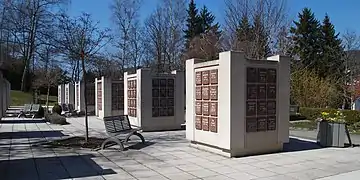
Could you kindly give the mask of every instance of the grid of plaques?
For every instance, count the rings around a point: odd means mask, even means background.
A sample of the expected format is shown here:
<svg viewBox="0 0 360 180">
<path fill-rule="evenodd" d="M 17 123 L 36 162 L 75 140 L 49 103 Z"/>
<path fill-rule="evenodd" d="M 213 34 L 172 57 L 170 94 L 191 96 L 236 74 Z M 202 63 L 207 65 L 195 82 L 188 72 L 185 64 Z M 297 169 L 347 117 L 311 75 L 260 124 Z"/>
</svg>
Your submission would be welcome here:
<svg viewBox="0 0 360 180">
<path fill-rule="evenodd" d="M 174 116 L 174 104 L 175 80 L 172 78 L 153 78 L 152 81 L 152 117 L 157 117 Z"/>
<path fill-rule="evenodd" d="M 124 107 L 124 87 L 123 83 L 119 83 L 121 82 L 117 83 L 112 83 L 112 110 L 122 110 Z"/>
<path fill-rule="evenodd" d="M 98 82 L 97 85 L 97 100 L 98 110 L 102 110 L 102 82 Z"/>
<path fill-rule="evenodd" d="M 137 81 L 135 80 L 128 80 L 128 115 L 134 117 L 136 117 L 137 113 L 136 114 L 137 106 L 137 88 L 137 84 L 136 86 Z"/>
<path fill-rule="evenodd" d="M 95 105 L 95 87 L 94 83 L 90 83 L 92 84 L 87 84 L 86 93 L 87 91 L 87 105 Z M 101 86 L 100 89 L 101 91 Z"/>
<path fill-rule="evenodd" d="M 79 92 L 79 86 L 78 83 L 75 87 L 76 91 L 76 105 L 74 106 L 79 106 L 80 101 L 79 103 L 80 100 L 80 96 L 79 98 L 80 92 L 79 94 L 80 90 Z"/>
<path fill-rule="evenodd" d="M 68 104 L 69 102 L 69 88 L 65 88 L 65 104 Z"/>
<path fill-rule="evenodd" d="M 246 114 L 246 131 L 249 132 L 268 131 L 272 131 L 276 130 L 276 99 L 277 89 L 276 91 L 277 83 L 277 73 L 276 69 L 272 68 L 259 68 L 247 67 L 247 83 Z"/>
<path fill-rule="evenodd" d="M 196 113 L 195 122 L 195 126 L 197 130 L 209 131 L 217 133 L 218 129 L 218 121 L 217 123 L 218 117 L 218 72 L 217 68 L 212 70 L 208 70 L 196 72 L 195 83 L 196 94 L 195 101 L 195 115 Z"/>
</svg>

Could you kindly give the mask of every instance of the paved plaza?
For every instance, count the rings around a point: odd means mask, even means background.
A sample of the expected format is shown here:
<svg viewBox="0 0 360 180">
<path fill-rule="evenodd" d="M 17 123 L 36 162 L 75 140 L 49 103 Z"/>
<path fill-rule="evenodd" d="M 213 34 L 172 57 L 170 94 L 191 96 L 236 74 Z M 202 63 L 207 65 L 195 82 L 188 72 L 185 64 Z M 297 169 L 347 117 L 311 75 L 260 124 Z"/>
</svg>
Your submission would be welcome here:
<svg viewBox="0 0 360 180">
<path fill-rule="evenodd" d="M 185 138 L 185 131 L 149 132 L 143 134 L 148 143 L 146 147 L 138 148 L 131 148 L 122 152 L 113 149 L 94 151 L 83 149 L 57 148 L 49 148 L 34 145 L 38 143 L 74 136 L 83 136 L 85 130 L 83 122 L 85 118 L 71 118 L 67 120 L 71 123 L 63 126 L 48 124 L 41 120 L 29 120 L 10 118 L 3 118 L 0 124 L 0 180 L 14 180 L 19 179 L 23 180 L 42 179 L 46 180 L 65 179 L 114 179 L 118 180 L 147 179 L 159 180 L 166 179 L 182 180 L 191 179 L 221 180 L 232 179 L 239 179 L 243 180 L 250 179 L 264 180 L 319 179 L 327 180 L 340 179 L 360 179 L 360 148 L 319 148 L 315 143 L 292 137 L 290 144 L 285 145 L 286 152 L 237 158 L 228 158 L 199 150 L 189 147 L 189 143 Z M 91 116 L 89 122 L 90 127 L 89 131 L 91 136 L 100 137 L 106 137 L 103 122 Z"/>
</svg>

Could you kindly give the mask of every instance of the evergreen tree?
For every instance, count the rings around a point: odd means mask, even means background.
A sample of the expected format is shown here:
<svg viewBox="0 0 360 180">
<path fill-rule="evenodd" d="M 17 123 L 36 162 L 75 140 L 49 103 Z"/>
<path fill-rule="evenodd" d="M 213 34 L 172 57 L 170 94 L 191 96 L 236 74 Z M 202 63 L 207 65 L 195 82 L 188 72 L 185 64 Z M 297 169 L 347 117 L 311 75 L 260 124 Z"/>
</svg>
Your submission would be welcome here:
<svg viewBox="0 0 360 180">
<path fill-rule="evenodd" d="M 198 10 L 194 1 L 195 0 L 191 0 L 188 7 L 187 11 L 188 15 L 187 19 L 186 30 L 184 30 L 186 42 L 185 47 L 186 45 L 186 49 L 188 49 L 190 41 L 197 35 L 199 34 L 201 29 L 200 24 L 200 19 L 198 15 Z"/>
<path fill-rule="evenodd" d="M 300 60 L 302 66 L 314 70 L 318 73 L 322 69 L 321 50 L 321 38 L 320 23 L 315 17 L 314 13 L 308 8 L 304 8 L 298 16 L 299 20 L 298 22 L 294 21 L 295 26 L 290 29 L 294 42 L 294 46 L 291 50 L 291 54 L 294 56 L 299 56 Z"/>
<path fill-rule="evenodd" d="M 326 14 L 321 26 L 322 38 L 321 37 L 322 43 L 322 63 L 324 66 L 321 72 L 320 71 L 320 76 L 324 77 L 327 76 L 331 76 L 337 79 L 341 78 L 342 74 L 346 73 L 345 72 L 343 60 L 342 56 L 343 54 L 343 50 L 342 43 L 338 36 L 339 36 L 339 33 L 336 33 L 334 26 L 330 21 L 330 17 Z"/>
<path fill-rule="evenodd" d="M 254 23 L 252 28 L 253 30 L 252 31 L 255 44 L 255 48 L 254 48 L 252 53 L 252 57 L 256 59 L 261 59 L 266 57 L 271 54 L 271 49 L 270 51 L 269 43 L 268 34 L 265 29 L 263 20 L 261 19 L 261 15 L 257 14 L 256 14 L 254 18 Z"/>
<path fill-rule="evenodd" d="M 214 24 L 215 16 L 209 11 L 208 10 L 206 6 L 203 6 L 203 7 L 200 12 L 199 16 L 199 20 L 200 24 L 199 26 L 200 30 L 199 31 L 200 33 L 204 33 L 210 30 L 215 30 L 215 33 L 220 37 L 221 32 L 219 30 L 219 25 L 218 23 Z"/>
</svg>

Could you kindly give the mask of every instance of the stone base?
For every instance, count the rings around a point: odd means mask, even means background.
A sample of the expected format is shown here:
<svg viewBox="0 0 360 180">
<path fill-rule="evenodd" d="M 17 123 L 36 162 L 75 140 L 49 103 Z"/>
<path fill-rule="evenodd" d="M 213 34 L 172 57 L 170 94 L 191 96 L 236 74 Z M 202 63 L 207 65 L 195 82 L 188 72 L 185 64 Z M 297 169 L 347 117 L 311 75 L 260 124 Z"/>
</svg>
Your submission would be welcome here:
<svg viewBox="0 0 360 180">
<path fill-rule="evenodd" d="M 239 150 L 233 149 L 231 150 L 217 147 L 198 142 L 192 140 L 190 146 L 199 149 L 204 150 L 210 152 L 227 157 L 237 157 L 253 155 L 266 154 L 277 152 L 281 152 L 283 149 L 283 144 L 274 144 L 270 146 L 263 147 L 259 149 L 237 149 Z"/>
</svg>

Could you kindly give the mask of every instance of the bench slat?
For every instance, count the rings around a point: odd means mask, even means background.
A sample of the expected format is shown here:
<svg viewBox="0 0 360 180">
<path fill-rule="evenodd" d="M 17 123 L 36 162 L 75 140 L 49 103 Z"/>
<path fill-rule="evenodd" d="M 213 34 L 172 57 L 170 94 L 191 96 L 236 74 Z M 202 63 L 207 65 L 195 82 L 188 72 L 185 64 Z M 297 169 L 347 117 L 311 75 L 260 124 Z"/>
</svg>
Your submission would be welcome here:
<svg viewBox="0 0 360 180">
<path fill-rule="evenodd" d="M 104 117 L 104 122 L 106 130 L 109 133 L 118 133 L 127 132 L 132 129 L 131 126 L 130 122 L 126 114 L 121 116 L 116 116 Z"/>
</svg>

